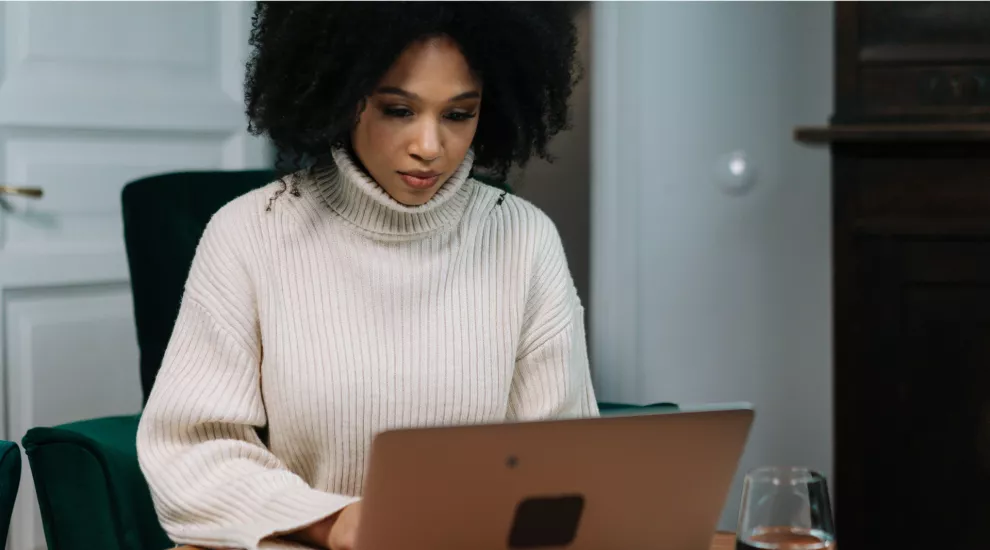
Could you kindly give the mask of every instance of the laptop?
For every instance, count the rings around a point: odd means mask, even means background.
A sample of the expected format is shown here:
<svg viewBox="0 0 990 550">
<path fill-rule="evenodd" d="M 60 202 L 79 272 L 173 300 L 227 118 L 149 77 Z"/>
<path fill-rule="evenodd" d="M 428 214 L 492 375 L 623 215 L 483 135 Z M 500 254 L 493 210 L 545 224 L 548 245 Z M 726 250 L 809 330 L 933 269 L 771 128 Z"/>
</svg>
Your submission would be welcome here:
<svg viewBox="0 0 990 550">
<path fill-rule="evenodd" d="M 754 418 L 752 407 L 474 426 L 396 430 L 380 434 L 373 442 L 356 545 L 357 550 L 499 550 L 567 548 L 571 550 L 708 550 Z"/>
</svg>

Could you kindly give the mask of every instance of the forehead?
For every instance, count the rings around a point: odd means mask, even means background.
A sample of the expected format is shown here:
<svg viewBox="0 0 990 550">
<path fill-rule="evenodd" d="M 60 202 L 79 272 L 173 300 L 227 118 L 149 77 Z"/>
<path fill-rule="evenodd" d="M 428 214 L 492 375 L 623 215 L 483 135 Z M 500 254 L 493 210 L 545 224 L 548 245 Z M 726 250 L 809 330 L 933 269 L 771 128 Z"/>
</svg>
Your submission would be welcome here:
<svg viewBox="0 0 990 550">
<path fill-rule="evenodd" d="M 446 99 L 468 91 L 480 90 L 480 83 L 471 72 L 469 64 L 456 43 L 448 37 L 441 36 L 424 39 L 410 44 L 400 55 L 383 77 L 379 85 L 397 87 L 416 94 L 425 99 Z"/>
</svg>

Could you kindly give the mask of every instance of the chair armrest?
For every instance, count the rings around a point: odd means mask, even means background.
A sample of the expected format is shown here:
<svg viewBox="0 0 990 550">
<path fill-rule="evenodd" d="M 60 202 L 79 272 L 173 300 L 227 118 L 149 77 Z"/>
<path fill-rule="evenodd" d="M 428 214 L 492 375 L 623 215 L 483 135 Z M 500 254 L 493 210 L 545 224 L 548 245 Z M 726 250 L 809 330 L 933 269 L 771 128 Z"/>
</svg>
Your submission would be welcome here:
<svg viewBox="0 0 990 550">
<path fill-rule="evenodd" d="M 21 459 L 20 450 L 15 443 L 8 441 L 0 441 L 0 541 L 6 541 L 10 522 L 21 478 Z"/>
<path fill-rule="evenodd" d="M 49 550 L 71 550 L 77 548 L 96 548 L 118 550 L 141 550 L 172 546 L 157 520 L 150 494 L 137 460 L 136 439 L 139 415 L 98 418 L 49 428 L 32 428 L 22 440 L 30 465 L 42 514 L 42 519 Z"/>
<path fill-rule="evenodd" d="M 633 414 L 648 414 L 664 412 L 675 412 L 679 410 L 679 406 L 674 403 L 665 402 L 646 405 L 639 405 L 619 403 L 603 402 L 599 402 L 598 405 L 601 416 L 619 416 Z"/>
</svg>

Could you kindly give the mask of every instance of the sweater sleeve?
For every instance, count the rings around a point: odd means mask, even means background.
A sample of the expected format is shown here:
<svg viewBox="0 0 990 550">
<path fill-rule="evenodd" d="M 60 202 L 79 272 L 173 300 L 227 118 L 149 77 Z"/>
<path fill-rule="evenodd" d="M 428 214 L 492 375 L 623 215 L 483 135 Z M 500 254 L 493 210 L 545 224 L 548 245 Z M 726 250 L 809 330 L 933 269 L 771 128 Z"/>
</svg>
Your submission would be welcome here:
<svg viewBox="0 0 990 550">
<path fill-rule="evenodd" d="M 538 255 L 525 312 L 522 332 L 509 399 L 508 418 L 512 420 L 529 420 L 597 416 L 598 408 L 592 384 L 584 326 L 584 311 L 569 271 L 560 237 L 552 223 L 547 219 L 542 249 Z"/>
<path fill-rule="evenodd" d="M 239 250 L 250 237 L 250 228 L 240 227 L 226 209 L 214 216 L 199 244 L 168 349 L 140 423 L 137 442 L 139 462 L 149 484 L 159 518 L 166 532 L 174 542 L 214 548 L 255 548 L 275 535 L 294 531 L 331 515 L 357 499 L 316 490 L 287 468 L 264 444 L 257 431 L 268 423 L 260 383 L 261 347 L 253 285 Z"/>
</svg>

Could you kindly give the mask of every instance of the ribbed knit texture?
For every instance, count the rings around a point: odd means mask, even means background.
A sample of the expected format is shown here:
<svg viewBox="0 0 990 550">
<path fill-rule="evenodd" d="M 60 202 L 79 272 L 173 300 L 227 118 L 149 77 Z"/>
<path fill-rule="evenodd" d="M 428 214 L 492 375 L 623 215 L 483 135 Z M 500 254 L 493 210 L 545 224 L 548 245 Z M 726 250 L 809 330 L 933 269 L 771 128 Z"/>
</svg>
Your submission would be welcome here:
<svg viewBox="0 0 990 550">
<path fill-rule="evenodd" d="M 336 167 L 293 175 L 299 193 L 281 192 L 278 182 L 234 200 L 213 217 L 198 247 L 170 345 L 140 425 L 137 451 L 163 526 L 176 542 L 212 547 L 267 548 L 282 545 L 272 536 L 300 528 L 329 516 L 360 497 L 370 444 L 375 433 L 394 428 L 597 415 L 591 383 L 581 308 L 554 224 L 532 204 L 469 179 L 471 154 L 428 203 L 415 208 L 399 204 L 359 170 L 344 153 L 336 151 Z"/>
</svg>

